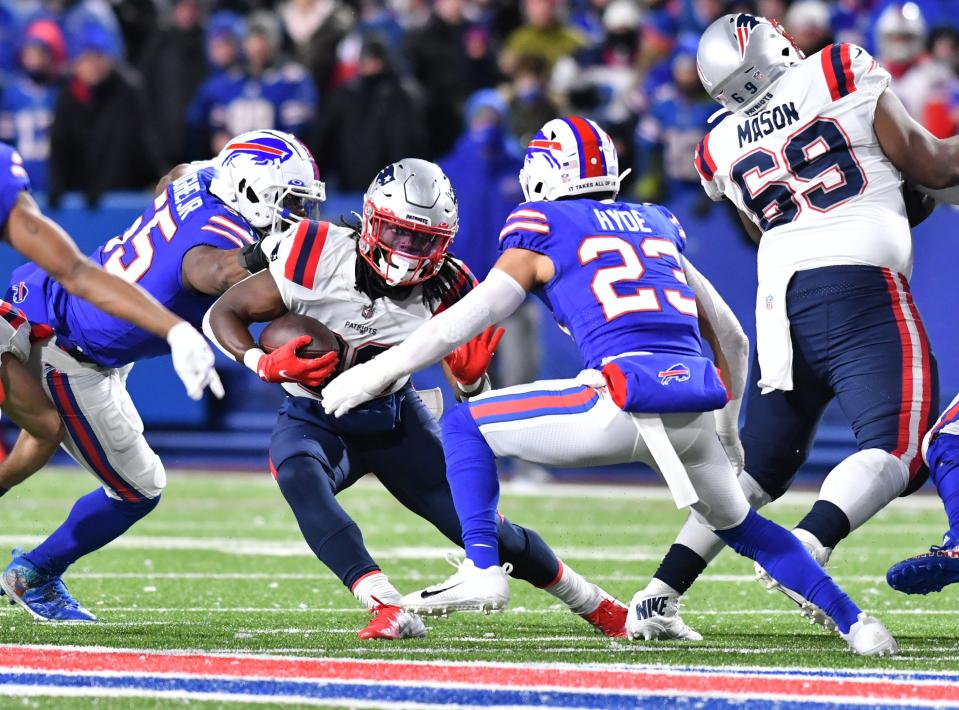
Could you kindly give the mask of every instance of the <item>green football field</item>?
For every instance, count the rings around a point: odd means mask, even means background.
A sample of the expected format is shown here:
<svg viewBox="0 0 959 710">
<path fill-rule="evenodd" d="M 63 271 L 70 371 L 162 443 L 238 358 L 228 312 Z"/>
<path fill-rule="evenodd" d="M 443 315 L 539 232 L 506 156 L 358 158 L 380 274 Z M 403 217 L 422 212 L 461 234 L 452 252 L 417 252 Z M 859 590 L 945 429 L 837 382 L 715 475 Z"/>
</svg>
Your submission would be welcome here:
<svg viewBox="0 0 959 710">
<path fill-rule="evenodd" d="M 96 625 L 49 625 L 33 622 L 23 610 L 3 604 L 0 610 L 0 644 L 88 645 L 102 647 L 253 652 L 305 657 L 470 661 L 631 663 L 955 670 L 959 656 L 958 587 L 929 597 L 907 597 L 891 590 L 883 578 L 888 565 L 937 541 L 945 521 L 937 499 L 928 495 L 900 501 L 844 542 L 830 566 L 838 581 L 864 608 L 880 616 L 901 643 L 902 653 L 893 659 L 861 659 L 848 652 L 840 639 L 806 623 L 781 595 L 768 592 L 752 579 L 752 563 L 726 550 L 685 598 L 684 619 L 706 637 L 701 643 L 634 643 L 603 638 L 540 591 L 514 580 L 510 610 L 500 615 L 462 614 L 429 622 L 429 638 L 396 642 L 360 642 L 355 633 L 365 625 L 368 615 L 308 550 L 271 476 L 185 473 L 173 473 L 159 508 L 111 546 L 78 562 L 65 577 L 73 594 L 101 618 Z M 507 489 L 501 508 L 511 519 L 537 529 L 566 562 L 625 602 L 644 585 L 683 518 L 661 488 L 547 485 L 531 491 Z M 360 524 L 369 547 L 396 586 L 404 592 L 441 580 L 453 571 L 443 557 L 454 548 L 423 521 L 404 510 L 371 478 L 342 494 L 341 501 Z M 72 469 L 44 471 L 0 500 L 3 524 L 0 544 L 33 546 L 65 516 L 75 498 L 93 487 L 90 477 Z M 795 493 L 767 510 L 784 526 L 796 522 L 812 500 L 809 493 Z M 121 707 L 101 699 L 98 707 Z"/>
</svg>

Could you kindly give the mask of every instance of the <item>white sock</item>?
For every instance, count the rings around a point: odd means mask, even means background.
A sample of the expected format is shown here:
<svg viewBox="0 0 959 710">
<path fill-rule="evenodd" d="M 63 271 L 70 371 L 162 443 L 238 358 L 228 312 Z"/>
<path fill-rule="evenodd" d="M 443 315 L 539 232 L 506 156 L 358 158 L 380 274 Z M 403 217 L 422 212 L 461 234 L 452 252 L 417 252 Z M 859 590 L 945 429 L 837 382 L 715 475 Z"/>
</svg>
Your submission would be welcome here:
<svg viewBox="0 0 959 710">
<path fill-rule="evenodd" d="M 850 531 L 855 530 L 902 493 L 909 482 L 909 473 L 904 463 L 881 449 L 866 449 L 848 457 L 829 472 L 822 485 L 819 498 L 833 503 L 845 513 L 850 523 Z"/>
<path fill-rule="evenodd" d="M 399 605 L 402 596 L 389 581 L 387 576 L 380 571 L 373 571 L 362 576 L 353 586 L 351 590 L 356 598 L 370 610 L 380 604 L 393 605 Z"/>
<path fill-rule="evenodd" d="M 801 528 L 794 528 L 792 533 L 806 548 L 816 561 L 820 565 L 825 568 L 831 555 L 832 549 L 823 545 L 819 539 L 812 533 Z"/>
<path fill-rule="evenodd" d="M 657 578 L 653 577 L 643 591 L 646 594 L 653 596 L 679 596 L 679 593 L 668 584 Z"/>
<path fill-rule="evenodd" d="M 545 590 L 566 604 L 573 613 L 581 615 L 588 614 L 596 610 L 604 598 L 602 591 L 595 585 L 587 581 L 583 577 L 560 561 L 560 572 L 558 580 L 545 588 Z"/>
</svg>

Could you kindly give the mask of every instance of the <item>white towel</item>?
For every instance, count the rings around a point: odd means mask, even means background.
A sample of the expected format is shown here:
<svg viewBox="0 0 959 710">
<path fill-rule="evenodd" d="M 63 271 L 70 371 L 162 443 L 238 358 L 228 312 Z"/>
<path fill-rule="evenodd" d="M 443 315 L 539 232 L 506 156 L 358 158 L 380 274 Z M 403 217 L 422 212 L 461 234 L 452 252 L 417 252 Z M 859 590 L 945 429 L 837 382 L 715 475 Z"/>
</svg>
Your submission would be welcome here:
<svg viewBox="0 0 959 710">
<path fill-rule="evenodd" d="M 790 331 L 790 326 L 786 306 L 786 290 L 794 270 L 772 272 L 760 281 L 757 291 L 756 309 L 757 351 L 760 369 L 759 385 L 764 395 L 775 390 L 789 391 L 793 389 L 792 366 L 793 354 Z"/>
</svg>

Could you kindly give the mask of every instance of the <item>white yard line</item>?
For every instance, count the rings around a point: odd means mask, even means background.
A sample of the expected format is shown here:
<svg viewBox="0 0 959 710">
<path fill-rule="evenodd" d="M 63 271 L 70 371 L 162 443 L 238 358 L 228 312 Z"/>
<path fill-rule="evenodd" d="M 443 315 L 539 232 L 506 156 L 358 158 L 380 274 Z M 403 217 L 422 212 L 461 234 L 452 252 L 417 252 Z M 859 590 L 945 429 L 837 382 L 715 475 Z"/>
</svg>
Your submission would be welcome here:
<svg viewBox="0 0 959 710">
<path fill-rule="evenodd" d="M 160 607 L 144 605 L 124 606 L 95 605 L 94 610 L 99 613 L 136 612 L 163 614 L 170 613 L 207 613 L 211 614 L 224 613 L 294 613 L 339 614 L 346 613 L 367 614 L 366 610 L 359 607 L 312 607 L 304 603 L 300 606 L 270 607 L 229 607 L 225 606 L 197 607 Z M 758 616 L 799 615 L 796 609 L 706 610 L 684 607 L 683 616 Z M 936 616 L 955 615 L 956 611 L 952 609 L 943 609 L 901 608 L 899 609 L 883 609 L 876 611 L 879 616 L 892 615 L 912 616 L 917 615 L 932 615 Z M 566 610 L 557 608 L 531 609 L 519 607 L 501 612 L 507 614 L 568 614 Z M 0 609 L 0 617 L 5 613 L 22 613 L 18 609 L 3 605 Z"/>
</svg>

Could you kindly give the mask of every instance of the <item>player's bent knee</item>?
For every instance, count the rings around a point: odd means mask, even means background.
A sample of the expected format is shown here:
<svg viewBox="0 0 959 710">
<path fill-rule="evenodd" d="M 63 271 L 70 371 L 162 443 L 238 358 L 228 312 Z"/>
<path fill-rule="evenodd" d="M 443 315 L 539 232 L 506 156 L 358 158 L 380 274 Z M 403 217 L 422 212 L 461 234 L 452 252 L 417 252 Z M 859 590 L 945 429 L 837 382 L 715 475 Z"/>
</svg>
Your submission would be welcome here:
<svg viewBox="0 0 959 710">
<path fill-rule="evenodd" d="M 158 456 L 154 455 L 152 464 L 144 474 L 141 480 L 140 489 L 144 496 L 152 500 L 159 501 L 159 498 L 166 486 L 167 482 L 167 478 L 164 465 Z"/>
</svg>

